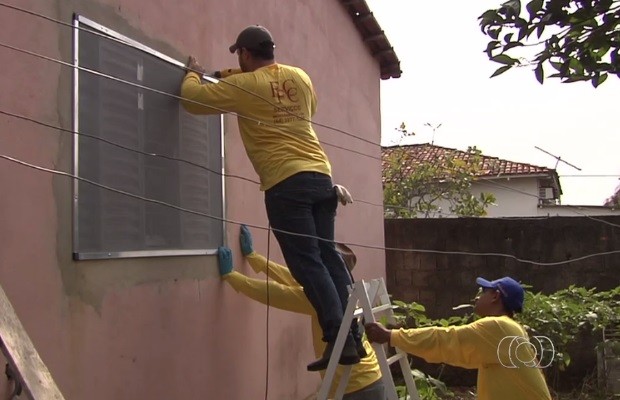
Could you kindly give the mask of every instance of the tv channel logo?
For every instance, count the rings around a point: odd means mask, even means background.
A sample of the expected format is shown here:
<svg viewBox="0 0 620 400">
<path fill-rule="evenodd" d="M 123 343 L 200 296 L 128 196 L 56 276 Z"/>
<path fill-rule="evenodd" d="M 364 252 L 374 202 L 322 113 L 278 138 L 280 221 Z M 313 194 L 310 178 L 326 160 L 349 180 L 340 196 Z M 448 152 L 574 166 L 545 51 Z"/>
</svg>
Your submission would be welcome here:
<svg viewBox="0 0 620 400">
<path fill-rule="evenodd" d="M 531 368 L 546 368 L 550 366 L 556 354 L 555 348 L 552 341 L 547 336 L 533 336 L 529 339 L 522 336 L 505 336 L 499 343 L 497 349 L 497 356 L 501 365 L 506 368 L 518 368 L 522 367 Z"/>
</svg>

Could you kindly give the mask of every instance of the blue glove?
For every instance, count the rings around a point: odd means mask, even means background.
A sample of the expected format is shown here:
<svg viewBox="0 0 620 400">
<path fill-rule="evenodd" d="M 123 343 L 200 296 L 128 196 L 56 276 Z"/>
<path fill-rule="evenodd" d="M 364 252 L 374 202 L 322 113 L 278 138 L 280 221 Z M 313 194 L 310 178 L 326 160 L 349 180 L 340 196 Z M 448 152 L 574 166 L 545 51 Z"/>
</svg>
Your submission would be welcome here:
<svg viewBox="0 0 620 400">
<path fill-rule="evenodd" d="M 241 225 L 240 234 L 240 244 L 241 250 L 243 255 L 246 256 L 253 253 L 252 236 L 247 226 L 245 225 Z"/>
<path fill-rule="evenodd" d="M 219 271 L 221 278 L 231 273 L 233 269 L 232 256 L 232 252 L 230 248 L 224 247 L 219 247 L 218 249 Z"/>
</svg>

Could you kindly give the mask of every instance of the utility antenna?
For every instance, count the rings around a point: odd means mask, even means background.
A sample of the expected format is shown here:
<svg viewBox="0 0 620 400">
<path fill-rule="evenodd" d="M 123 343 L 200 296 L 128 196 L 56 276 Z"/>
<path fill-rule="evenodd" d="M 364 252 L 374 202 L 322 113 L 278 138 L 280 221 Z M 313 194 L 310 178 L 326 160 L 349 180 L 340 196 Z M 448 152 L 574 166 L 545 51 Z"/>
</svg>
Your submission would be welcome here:
<svg viewBox="0 0 620 400">
<path fill-rule="evenodd" d="M 434 145 L 434 139 L 436 130 L 441 127 L 442 123 L 437 124 L 439 125 L 433 126 L 428 122 L 423 125 L 431 128 L 433 132 L 432 138 L 431 145 Z"/>
<path fill-rule="evenodd" d="M 557 169 L 558 163 L 561 162 L 565 163 L 566 164 L 571 167 L 575 168 L 576 170 L 581 171 L 581 168 L 578 167 L 564 160 L 562 160 L 560 156 L 557 156 L 537 146 L 534 146 L 536 149 L 541 151 L 555 158 L 556 159 L 556 163 L 554 169 Z"/>
</svg>

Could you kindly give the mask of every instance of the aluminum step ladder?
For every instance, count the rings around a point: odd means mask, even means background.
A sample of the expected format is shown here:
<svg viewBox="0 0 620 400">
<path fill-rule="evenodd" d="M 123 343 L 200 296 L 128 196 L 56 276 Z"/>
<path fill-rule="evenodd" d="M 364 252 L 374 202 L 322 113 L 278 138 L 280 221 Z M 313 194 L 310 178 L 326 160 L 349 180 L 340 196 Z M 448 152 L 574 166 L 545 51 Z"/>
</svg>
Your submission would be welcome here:
<svg viewBox="0 0 620 400">
<path fill-rule="evenodd" d="M 329 392 L 332 386 L 337 366 L 353 319 L 362 316 L 366 322 L 376 322 L 375 315 L 382 314 L 387 316 L 387 323 L 395 324 L 393 309 L 387 289 L 383 278 L 367 281 L 361 280 L 353 284 L 345 313 L 337 337 L 331 357 L 316 400 L 327 400 Z M 386 392 L 386 400 L 399 400 L 390 367 L 393 363 L 398 362 L 404 378 L 410 400 L 420 400 L 413 377 L 406 353 L 395 347 L 396 354 L 388 358 L 386 354 L 386 346 L 374 342 L 372 345 L 379 363 Z M 337 400 L 341 400 L 343 396 L 348 383 L 352 366 L 342 366 L 344 370 L 334 397 Z"/>
</svg>

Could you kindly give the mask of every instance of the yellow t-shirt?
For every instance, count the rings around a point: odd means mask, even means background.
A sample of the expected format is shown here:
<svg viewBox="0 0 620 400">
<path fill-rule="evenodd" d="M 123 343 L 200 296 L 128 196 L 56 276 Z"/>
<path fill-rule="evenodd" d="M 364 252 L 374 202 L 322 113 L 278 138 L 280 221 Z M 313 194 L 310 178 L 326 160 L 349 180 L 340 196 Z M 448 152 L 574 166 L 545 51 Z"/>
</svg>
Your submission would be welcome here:
<svg viewBox="0 0 620 400">
<path fill-rule="evenodd" d="M 267 288 L 269 288 L 269 302 L 270 306 L 281 309 L 311 316 L 314 349 L 316 357 L 321 357 L 326 344 L 322 340 L 322 331 L 314 309 L 304 293 L 303 289 L 291 275 L 288 269 L 270 261 L 268 269 L 266 257 L 253 253 L 246 257 L 255 272 L 268 273 L 270 281 L 254 279 L 245 276 L 237 272 L 233 272 L 225 276 L 225 280 L 236 290 L 255 300 L 267 304 Z M 362 389 L 379 380 L 382 376 L 376 355 L 371 345 L 364 339 L 363 343 L 368 355 L 352 367 L 345 393 L 350 393 Z M 343 366 L 337 366 L 335 375 L 330 394 L 333 398 L 343 373 Z M 321 371 L 322 377 L 325 371 Z"/>
<path fill-rule="evenodd" d="M 181 89 L 182 103 L 187 111 L 197 114 L 219 114 L 223 111 L 239 113 L 238 122 L 241 136 L 248 156 L 261 181 L 261 190 L 266 190 L 294 174 L 306 171 L 319 172 L 331 176 L 331 166 L 311 124 L 310 120 L 316 110 L 316 98 L 310 78 L 302 69 L 280 64 L 273 64 L 258 69 L 252 72 L 233 74 L 221 80 L 226 82 L 202 84 L 199 74 L 190 72 L 185 76 Z"/>
<path fill-rule="evenodd" d="M 509 348 L 512 337 L 527 338 L 527 333 L 519 324 L 507 316 L 482 318 L 468 325 L 444 328 L 434 327 L 428 328 L 392 330 L 390 344 L 412 354 L 423 358 L 429 363 L 445 363 L 463 368 L 478 369 L 477 396 L 478 400 L 550 400 L 551 397 L 541 369 L 516 364 L 517 357 L 512 357 L 506 352 L 523 351 L 527 353 L 520 353 L 518 359 L 526 361 L 533 359 L 535 355 L 528 346 L 516 346 L 518 342 Z"/>
</svg>

